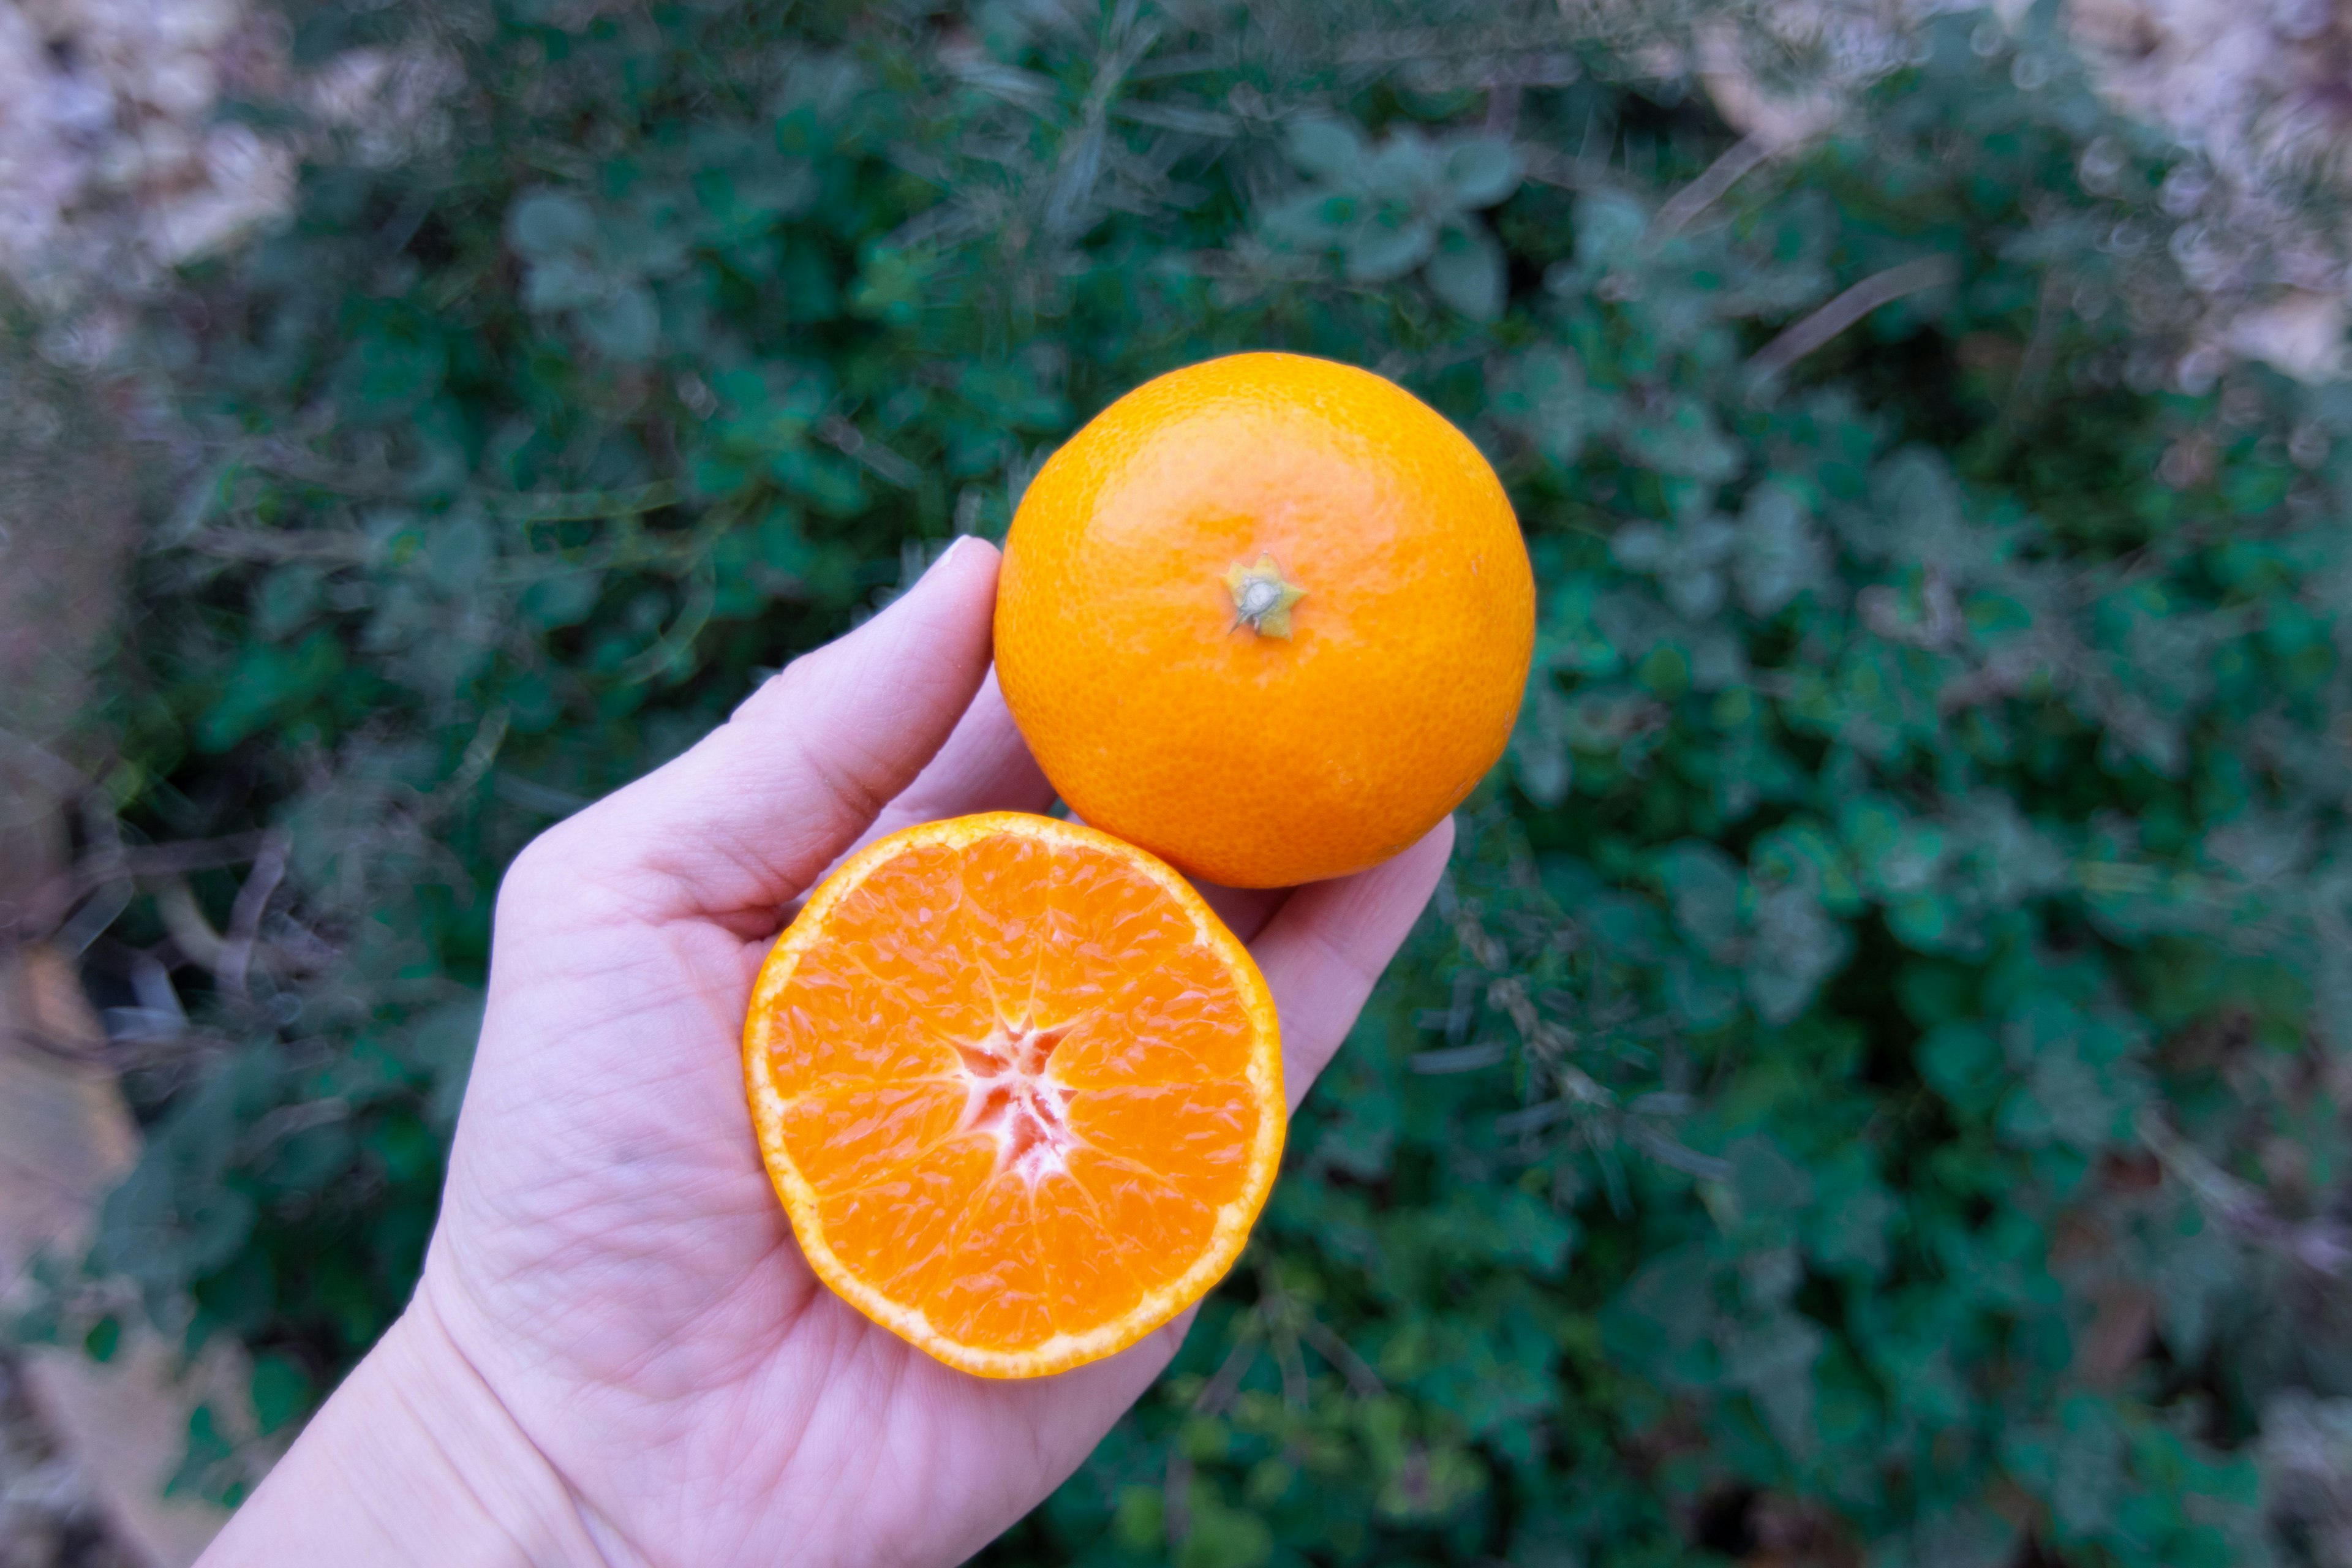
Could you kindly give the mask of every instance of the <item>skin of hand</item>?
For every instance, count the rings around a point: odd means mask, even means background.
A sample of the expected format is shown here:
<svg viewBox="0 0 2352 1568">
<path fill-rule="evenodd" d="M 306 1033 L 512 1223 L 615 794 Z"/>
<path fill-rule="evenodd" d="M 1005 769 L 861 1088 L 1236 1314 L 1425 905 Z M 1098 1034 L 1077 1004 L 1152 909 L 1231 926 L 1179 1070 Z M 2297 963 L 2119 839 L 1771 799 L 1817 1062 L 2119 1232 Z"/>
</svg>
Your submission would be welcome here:
<svg viewBox="0 0 2352 1568">
<path fill-rule="evenodd" d="M 968 539 L 882 614 L 765 683 L 720 729 L 670 763 L 550 830 L 518 857 L 499 893 L 486 1017 L 456 1135 L 442 1210 L 414 1300 L 213 1544 L 202 1565 L 467 1563 L 944 1565 L 964 1560 L 1055 1488 L 1161 1370 L 1190 1326 L 1189 1312 L 1118 1355 L 1051 1378 L 990 1382 L 948 1369 L 842 1303 L 807 1268 L 761 1163 L 744 1102 L 739 1043 L 752 976 L 797 900 L 856 845 L 909 823 L 986 809 L 1043 810 L 1052 800 L 988 673 L 997 552 Z M 1255 952 L 1279 1007 L 1293 1108 L 1331 1056 L 1437 883 L 1453 838 L 1449 823 L 1389 863 L 1354 877 L 1273 894 L 1203 889 Z"/>
</svg>

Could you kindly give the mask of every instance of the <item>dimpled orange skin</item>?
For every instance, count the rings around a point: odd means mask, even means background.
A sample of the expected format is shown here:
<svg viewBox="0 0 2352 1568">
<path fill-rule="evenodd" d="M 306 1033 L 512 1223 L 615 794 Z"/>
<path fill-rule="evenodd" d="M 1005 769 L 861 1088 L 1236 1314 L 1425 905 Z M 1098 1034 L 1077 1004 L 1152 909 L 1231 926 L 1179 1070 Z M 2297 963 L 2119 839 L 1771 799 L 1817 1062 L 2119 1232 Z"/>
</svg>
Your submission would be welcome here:
<svg viewBox="0 0 2352 1568">
<path fill-rule="evenodd" d="M 1156 378 L 1115 402 L 1053 456 L 1027 489 L 1007 538 L 995 616 L 995 657 L 1006 702 L 1044 771 L 1076 815 L 1200 877 L 1235 887 L 1276 887 L 1344 875 L 1378 863 L 1414 842 L 1460 803 L 1503 752 L 1523 693 L 1535 636 L 1533 576 L 1514 512 L 1493 469 L 1464 435 L 1404 390 L 1369 372 L 1306 356 L 1265 353 L 1216 359 Z M 1292 607 L 1287 638 L 1242 625 L 1228 573 L 1268 558 L 1302 595 Z"/>
</svg>

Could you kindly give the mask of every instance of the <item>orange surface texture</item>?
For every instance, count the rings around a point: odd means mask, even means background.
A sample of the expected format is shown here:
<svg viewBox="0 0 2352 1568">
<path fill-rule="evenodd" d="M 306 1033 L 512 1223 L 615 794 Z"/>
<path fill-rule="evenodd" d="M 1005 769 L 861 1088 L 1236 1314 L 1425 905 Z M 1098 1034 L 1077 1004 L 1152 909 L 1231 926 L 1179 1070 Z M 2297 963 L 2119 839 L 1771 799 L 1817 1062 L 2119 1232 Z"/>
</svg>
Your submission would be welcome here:
<svg viewBox="0 0 2352 1568">
<path fill-rule="evenodd" d="M 1003 695 L 1041 766 L 1076 816 L 1208 879 L 1238 886 L 1279 886 L 1354 872 L 1403 849 L 1458 805 L 1505 749 L 1525 687 L 1534 634 L 1532 573 L 1515 517 L 1494 471 L 1468 439 L 1412 395 L 1371 373 L 1301 355 L 1248 353 L 1160 376 L 1114 403 L 1051 458 L 1026 491 L 1008 536 L 996 615 L 995 648 Z M 1267 561 L 1290 590 L 1264 632 L 1244 622 L 1237 576 Z"/>
<path fill-rule="evenodd" d="M 868 847 L 820 888 L 777 944 L 759 975 L 744 1036 L 748 1090 L 762 1152 L 805 1254 L 821 1278 L 861 1311 L 952 1365 L 988 1376 L 1055 1373 L 1123 1348 L 1198 1300 L 1233 1263 L 1279 1165 L 1285 1116 L 1277 1021 L 1249 955 L 1179 875 L 1150 856 L 1089 827 L 1023 814 L 993 813 L 911 828 Z"/>
</svg>

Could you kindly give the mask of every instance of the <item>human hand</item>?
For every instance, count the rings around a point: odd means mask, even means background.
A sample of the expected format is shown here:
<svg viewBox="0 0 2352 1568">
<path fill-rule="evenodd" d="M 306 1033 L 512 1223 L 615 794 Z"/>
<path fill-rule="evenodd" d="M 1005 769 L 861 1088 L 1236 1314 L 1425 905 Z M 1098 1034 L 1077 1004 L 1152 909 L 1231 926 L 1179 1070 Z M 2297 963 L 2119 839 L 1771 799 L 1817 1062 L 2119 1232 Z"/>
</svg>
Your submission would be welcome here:
<svg viewBox="0 0 2352 1568">
<path fill-rule="evenodd" d="M 988 676 L 997 553 L 974 540 L 955 547 L 903 598 L 853 634 L 793 664 L 688 753 L 550 830 L 520 856 L 499 892 L 486 1018 L 456 1138 L 442 1212 L 415 1300 L 207 1553 L 205 1564 L 434 1563 L 948 1564 L 963 1560 L 1057 1486 L 1163 1367 L 1182 1339 L 1190 1312 L 1117 1356 L 1053 1377 L 999 1383 L 950 1370 L 834 1297 L 805 1266 L 762 1165 L 744 1101 L 739 1041 L 753 975 L 796 900 L 856 843 L 914 822 L 989 809 L 1043 810 L 1053 799 Z M 1449 823 L 1381 868 L 1292 892 L 1206 892 L 1259 963 L 1282 1016 L 1286 1079 L 1294 1108 L 1339 1045 L 1436 883 L 1453 839 Z"/>
</svg>

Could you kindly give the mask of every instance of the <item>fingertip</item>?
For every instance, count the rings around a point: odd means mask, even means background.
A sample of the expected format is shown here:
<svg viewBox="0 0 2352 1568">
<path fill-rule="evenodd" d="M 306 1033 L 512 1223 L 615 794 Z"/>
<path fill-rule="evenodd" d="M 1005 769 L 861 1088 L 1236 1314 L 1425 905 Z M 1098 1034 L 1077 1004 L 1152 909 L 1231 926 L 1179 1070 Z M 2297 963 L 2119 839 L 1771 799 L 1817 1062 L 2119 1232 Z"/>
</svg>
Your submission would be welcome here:
<svg viewBox="0 0 2352 1568">
<path fill-rule="evenodd" d="M 1425 903 L 1449 863 L 1457 840 L 1457 826 L 1454 817 L 1449 814 L 1419 840 L 1388 863 L 1399 878 L 1410 884 L 1416 880 L 1423 883 L 1419 900 Z"/>
<path fill-rule="evenodd" d="M 600 848 L 587 858 L 656 889 L 650 901 L 663 908 L 705 915 L 776 908 L 797 895 L 930 763 L 988 675 L 998 554 L 989 542 L 967 536 L 952 543 L 906 592 L 848 635 L 797 658 L 749 696 L 721 727 L 674 761 L 591 809 L 604 828 Z"/>
<path fill-rule="evenodd" d="M 966 534 L 956 539 L 909 587 L 868 623 L 869 627 L 919 622 L 936 631 L 943 621 L 955 628 L 968 643 L 976 636 L 983 667 L 992 637 L 993 605 L 1000 556 L 990 542 Z"/>
<path fill-rule="evenodd" d="M 983 585 L 992 603 L 996 577 L 1002 560 L 1001 553 L 991 542 L 974 535 L 959 535 L 925 573 L 916 586 L 919 590 L 929 588 L 936 581 L 943 591 L 953 588 L 968 592 Z"/>
<path fill-rule="evenodd" d="M 1450 813 L 1423 839 L 1423 845 L 1434 843 L 1442 846 L 1441 860 L 1448 859 L 1458 837 L 1456 819 Z"/>
</svg>

